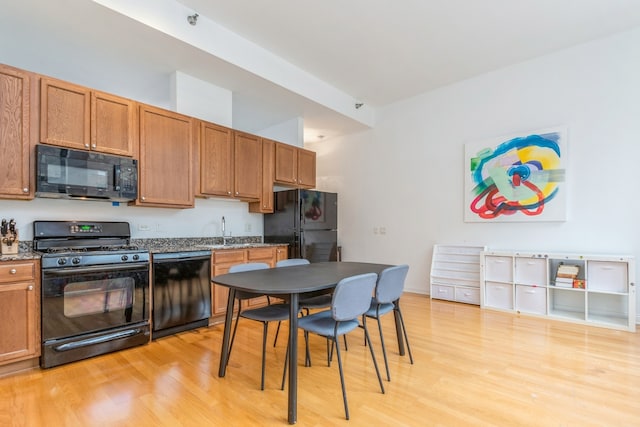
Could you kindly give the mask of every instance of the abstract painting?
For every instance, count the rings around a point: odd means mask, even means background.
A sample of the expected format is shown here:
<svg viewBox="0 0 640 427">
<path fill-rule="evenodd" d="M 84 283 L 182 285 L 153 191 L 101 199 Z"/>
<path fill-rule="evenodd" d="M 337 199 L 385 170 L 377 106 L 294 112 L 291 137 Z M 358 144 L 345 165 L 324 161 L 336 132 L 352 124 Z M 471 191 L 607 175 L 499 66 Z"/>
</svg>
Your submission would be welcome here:
<svg viewBox="0 0 640 427">
<path fill-rule="evenodd" d="M 465 144 L 465 206 L 464 221 L 469 222 L 565 221 L 567 216 L 566 177 L 566 128 L 554 128 L 506 137 L 496 138 Z"/>
</svg>

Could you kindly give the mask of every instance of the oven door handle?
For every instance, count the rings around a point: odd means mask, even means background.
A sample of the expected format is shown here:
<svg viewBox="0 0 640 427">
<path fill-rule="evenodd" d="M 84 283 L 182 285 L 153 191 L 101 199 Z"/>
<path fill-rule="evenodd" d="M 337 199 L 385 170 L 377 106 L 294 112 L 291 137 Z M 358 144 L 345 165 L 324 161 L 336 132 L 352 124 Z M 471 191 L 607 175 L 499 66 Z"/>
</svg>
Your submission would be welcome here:
<svg viewBox="0 0 640 427">
<path fill-rule="evenodd" d="M 140 329 L 136 328 L 137 329 L 132 329 L 113 333 L 101 336 L 63 344 L 57 346 L 53 349 L 60 352 L 73 350 L 79 348 L 111 341 L 118 339 L 130 337 L 144 332 Z"/>
<path fill-rule="evenodd" d="M 113 271 L 118 271 L 131 270 L 135 268 L 143 267 L 148 269 L 150 263 L 138 263 L 136 264 L 112 265 L 104 265 L 88 267 L 71 267 L 67 268 L 47 269 L 42 271 L 47 273 L 45 274 L 60 275 L 64 275 L 80 273 L 91 273 Z"/>
</svg>

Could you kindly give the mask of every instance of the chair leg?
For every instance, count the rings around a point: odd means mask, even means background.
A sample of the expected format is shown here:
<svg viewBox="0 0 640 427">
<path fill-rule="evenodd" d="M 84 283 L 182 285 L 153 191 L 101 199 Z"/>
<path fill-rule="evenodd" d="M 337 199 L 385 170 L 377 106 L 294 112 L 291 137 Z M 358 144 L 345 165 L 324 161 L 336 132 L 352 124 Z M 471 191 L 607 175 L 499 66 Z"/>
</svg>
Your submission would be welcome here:
<svg viewBox="0 0 640 427">
<path fill-rule="evenodd" d="M 340 350 L 337 344 L 337 340 L 334 336 L 334 340 L 336 341 L 336 352 L 338 360 L 339 365 L 339 369 L 343 399 L 346 419 L 349 420 L 349 413 L 346 392 L 342 363 Z"/>
<path fill-rule="evenodd" d="M 365 324 L 364 328 L 365 332 L 365 338 L 368 342 L 371 354 L 376 372 L 378 378 L 382 393 L 384 394 L 385 392 L 384 387 L 378 367 L 373 348 L 368 331 L 368 329 Z"/>
<path fill-rule="evenodd" d="M 377 317 L 377 321 L 380 337 L 383 354 L 383 358 L 384 358 L 387 380 L 390 381 L 390 373 L 389 369 L 388 362 L 384 340 L 380 317 Z"/>
<path fill-rule="evenodd" d="M 412 364 L 414 363 L 409 343 L 406 329 L 402 314 L 400 309 L 397 305 L 396 309 L 399 315 L 400 321 L 401 321 L 401 325 L 403 332 L 404 337 L 410 359 L 410 363 Z"/>
<path fill-rule="evenodd" d="M 278 321 L 276 332 L 274 340 L 273 346 L 276 347 L 277 340 L 279 335 L 280 325 L 281 327 L 281 321 Z"/>
<path fill-rule="evenodd" d="M 304 331 L 305 343 L 305 366 L 310 368 L 311 364 L 310 354 L 309 345 L 309 335 L 308 331 Z"/>
<path fill-rule="evenodd" d="M 234 326 L 227 355 L 227 365 L 228 365 L 231 352 L 235 338 L 238 324 L 240 317 L 240 312 L 238 312 Z"/>
<path fill-rule="evenodd" d="M 285 359 L 284 364 L 282 381 L 281 388 L 281 390 L 284 390 L 286 377 L 288 367 L 289 347 L 289 341 L 287 341 L 287 347 L 285 355 Z"/>
<path fill-rule="evenodd" d="M 261 379 L 261 390 L 264 390 L 265 374 L 266 351 L 266 346 L 268 330 L 268 322 L 263 322 L 263 335 L 262 352 L 262 356 Z"/>
</svg>

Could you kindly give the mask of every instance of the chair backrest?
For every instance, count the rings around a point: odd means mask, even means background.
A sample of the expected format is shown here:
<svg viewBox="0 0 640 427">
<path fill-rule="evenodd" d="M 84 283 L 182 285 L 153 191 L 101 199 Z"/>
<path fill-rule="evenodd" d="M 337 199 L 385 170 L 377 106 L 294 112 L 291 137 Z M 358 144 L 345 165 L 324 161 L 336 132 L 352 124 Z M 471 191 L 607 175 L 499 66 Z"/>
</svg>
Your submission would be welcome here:
<svg viewBox="0 0 640 427">
<path fill-rule="evenodd" d="M 229 268 L 229 273 L 234 273 L 250 271 L 271 268 L 267 263 L 245 263 L 243 264 L 238 264 L 234 265 Z"/>
<path fill-rule="evenodd" d="M 289 259 L 281 260 L 276 263 L 276 267 L 285 267 L 290 266 L 305 265 L 310 264 L 309 260 L 301 258 L 293 258 Z"/>
<path fill-rule="evenodd" d="M 376 286 L 375 295 L 376 302 L 380 304 L 384 304 L 393 302 L 399 299 L 402 294 L 406 277 L 409 269 L 409 266 L 405 264 L 387 268 L 380 273 Z"/>
<path fill-rule="evenodd" d="M 342 279 L 336 286 L 332 299 L 331 311 L 333 319 L 337 321 L 343 321 L 355 319 L 359 317 L 369 309 L 371 302 L 371 296 L 376 285 L 377 273 L 367 273 Z"/>
</svg>

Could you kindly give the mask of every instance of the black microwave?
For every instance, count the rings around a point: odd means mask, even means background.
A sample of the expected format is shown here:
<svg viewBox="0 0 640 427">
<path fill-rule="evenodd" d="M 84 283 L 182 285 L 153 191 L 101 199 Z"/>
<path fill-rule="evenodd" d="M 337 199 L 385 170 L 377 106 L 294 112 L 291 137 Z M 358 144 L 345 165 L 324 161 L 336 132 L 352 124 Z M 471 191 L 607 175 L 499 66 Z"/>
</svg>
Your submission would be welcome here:
<svg viewBox="0 0 640 427">
<path fill-rule="evenodd" d="M 129 158 L 86 151 L 76 150 L 44 145 L 36 145 L 36 196 L 41 197 L 97 200 L 124 202 L 136 199 L 138 182 L 138 167 L 137 160 Z"/>
</svg>

